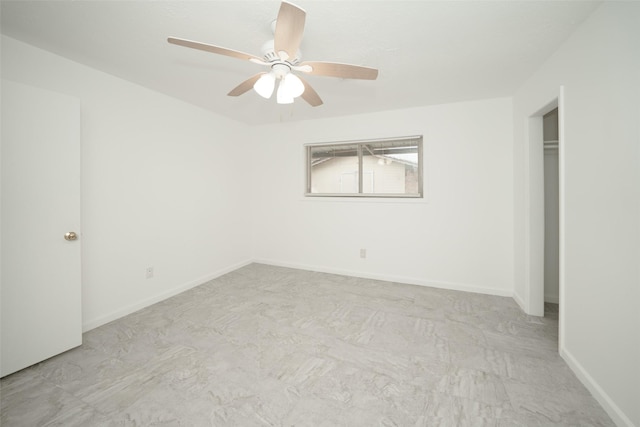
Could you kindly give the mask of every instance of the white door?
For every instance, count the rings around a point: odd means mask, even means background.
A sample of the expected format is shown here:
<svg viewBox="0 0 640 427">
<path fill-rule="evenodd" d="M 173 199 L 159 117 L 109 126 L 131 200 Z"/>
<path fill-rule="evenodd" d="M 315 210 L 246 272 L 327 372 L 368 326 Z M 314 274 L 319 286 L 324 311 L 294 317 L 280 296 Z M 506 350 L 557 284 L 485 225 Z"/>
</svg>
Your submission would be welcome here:
<svg viewBox="0 0 640 427">
<path fill-rule="evenodd" d="M 1 142 L 1 293 L 1 377 L 82 344 L 80 245 L 80 100 L 63 95 L 3 80 L 1 90 L 2 137 Z M 64 235 L 74 231 L 78 236 L 76 240 L 66 240 Z"/>
</svg>

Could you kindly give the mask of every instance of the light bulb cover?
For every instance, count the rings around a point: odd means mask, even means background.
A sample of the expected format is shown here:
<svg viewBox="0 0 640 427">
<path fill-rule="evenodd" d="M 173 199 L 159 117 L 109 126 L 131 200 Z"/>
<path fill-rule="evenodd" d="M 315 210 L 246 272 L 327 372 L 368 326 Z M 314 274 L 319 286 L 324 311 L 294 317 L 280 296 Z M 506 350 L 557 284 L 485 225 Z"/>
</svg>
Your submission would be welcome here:
<svg viewBox="0 0 640 427">
<path fill-rule="evenodd" d="M 277 93 L 277 103 L 280 104 L 290 104 L 294 102 L 294 98 L 289 92 L 286 87 L 284 79 L 284 77 L 280 82 Z"/>
<path fill-rule="evenodd" d="M 304 85 L 298 76 L 291 73 L 287 73 L 282 79 L 280 86 L 281 89 L 284 85 L 284 89 L 287 94 L 293 98 L 299 97 L 303 93 L 305 89 Z"/>
<path fill-rule="evenodd" d="M 256 92 L 261 96 L 267 99 L 269 99 L 273 93 L 275 86 L 275 77 L 274 73 L 270 72 L 262 75 L 255 83 L 253 87 Z"/>
</svg>

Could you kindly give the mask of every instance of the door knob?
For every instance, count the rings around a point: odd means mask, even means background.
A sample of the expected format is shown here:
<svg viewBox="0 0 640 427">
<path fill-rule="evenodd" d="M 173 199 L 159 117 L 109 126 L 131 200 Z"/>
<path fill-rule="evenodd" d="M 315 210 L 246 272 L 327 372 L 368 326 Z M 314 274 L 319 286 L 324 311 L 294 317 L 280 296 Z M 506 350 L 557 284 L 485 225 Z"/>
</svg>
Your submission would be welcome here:
<svg viewBox="0 0 640 427">
<path fill-rule="evenodd" d="M 70 241 L 72 241 L 77 240 L 77 236 L 75 232 L 66 232 L 64 236 L 65 240 Z"/>
</svg>

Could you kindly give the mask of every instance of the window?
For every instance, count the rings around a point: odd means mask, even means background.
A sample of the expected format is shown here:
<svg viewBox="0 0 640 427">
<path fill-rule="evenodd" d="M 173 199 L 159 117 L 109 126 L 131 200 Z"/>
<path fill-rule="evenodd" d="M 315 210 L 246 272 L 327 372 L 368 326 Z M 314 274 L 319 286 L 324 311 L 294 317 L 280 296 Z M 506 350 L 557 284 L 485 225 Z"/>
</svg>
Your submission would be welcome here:
<svg viewBox="0 0 640 427">
<path fill-rule="evenodd" d="M 311 144 L 306 146 L 307 177 L 306 196 L 390 197 L 422 197 L 422 136 L 407 137 L 324 144 Z"/>
</svg>

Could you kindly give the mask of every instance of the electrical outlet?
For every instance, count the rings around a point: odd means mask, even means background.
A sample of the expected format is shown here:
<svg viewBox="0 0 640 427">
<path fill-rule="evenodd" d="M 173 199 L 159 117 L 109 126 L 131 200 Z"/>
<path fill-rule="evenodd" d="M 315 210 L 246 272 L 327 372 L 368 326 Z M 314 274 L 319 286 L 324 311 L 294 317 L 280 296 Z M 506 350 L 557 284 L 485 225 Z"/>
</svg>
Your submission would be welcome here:
<svg viewBox="0 0 640 427">
<path fill-rule="evenodd" d="M 360 248 L 360 258 L 366 258 L 366 249 L 362 248 L 361 250 Z"/>
<path fill-rule="evenodd" d="M 147 279 L 155 277 L 154 276 L 154 268 L 151 266 L 146 268 L 146 277 Z"/>
</svg>

